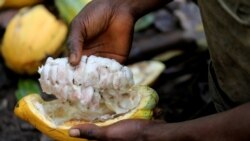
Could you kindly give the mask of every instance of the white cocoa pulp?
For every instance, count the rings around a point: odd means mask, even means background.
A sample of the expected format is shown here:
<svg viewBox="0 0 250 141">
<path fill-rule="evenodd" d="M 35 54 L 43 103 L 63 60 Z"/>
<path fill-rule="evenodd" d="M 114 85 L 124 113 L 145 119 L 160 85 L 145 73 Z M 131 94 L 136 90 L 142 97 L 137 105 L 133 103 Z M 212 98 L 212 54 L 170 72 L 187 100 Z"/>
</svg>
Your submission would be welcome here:
<svg viewBox="0 0 250 141">
<path fill-rule="evenodd" d="M 123 66 L 116 61 L 112 59 L 105 58 L 93 56 L 87 57 L 83 56 L 78 66 L 74 67 L 70 65 L 67 58 L 62 58 L 54 59 L 49 57 L 44 65 L 38 69 L 40 76 L 39 82 L 44 93 L 55 95 L 60 102 L 67 102 L 72 104 L 82 113 L 86 115 L 92 115 L 87 119 L 91 120 L 98 119 L 105 119 L 111 117 L 111 112 L 113 115 L 125 113 L 134 108 L 138 105 L 140 99 L 138 95 L 128 90 L 134 85 L 133 75 L 127 66 Z M 84 116 L 81 113 L 80 116 Z"/>
</svg>

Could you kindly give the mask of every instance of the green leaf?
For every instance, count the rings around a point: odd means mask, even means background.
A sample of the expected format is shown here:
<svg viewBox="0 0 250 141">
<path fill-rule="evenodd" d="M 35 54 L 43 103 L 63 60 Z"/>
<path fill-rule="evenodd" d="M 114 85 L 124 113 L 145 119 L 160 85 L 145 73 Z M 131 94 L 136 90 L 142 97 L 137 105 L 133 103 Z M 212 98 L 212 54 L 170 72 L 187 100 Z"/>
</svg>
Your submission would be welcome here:
<svg viewBox="0 0 250 141">
<path fill-rule="evenodd" d="M 142 17 L 137 21 L 135 25 L 135 30 L 134 28 L 135 32 L 141 31 L 139 30 L 143 30 L 150 26 L 152 23 L 153 25 L 154 19 L 154 15 L 151 13 L 148 14 Z"/>
<path fill-rule="evenodd" d="M 19 79 L 18 86 L 18 88 L 15 93 L 17 99 L 19 100 L 28 95 L 34 93 L 40 94 L 41 92 L 41 90 L 37 81 L 29 79 Z"/>
</svg>

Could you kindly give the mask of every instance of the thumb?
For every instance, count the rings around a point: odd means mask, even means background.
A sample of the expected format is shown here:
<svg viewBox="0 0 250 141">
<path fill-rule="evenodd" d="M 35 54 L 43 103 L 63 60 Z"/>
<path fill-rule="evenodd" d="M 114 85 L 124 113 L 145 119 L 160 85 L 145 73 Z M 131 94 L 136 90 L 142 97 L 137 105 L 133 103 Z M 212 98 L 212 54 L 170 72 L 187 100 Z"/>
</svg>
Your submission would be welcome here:
<svg viewBox="0 0 250 141">
<path fill-rule="evenodd" d="M 84 43 L 84 38 L 82 32 L 82 31 L 84 27 L 80 27 L 80 23 L 77 18 L 72 22 L 70 30 L 71 29 L 69 34 L 67 43 L 69 44 L 67 46 L 69 50 L 69 63 L 74 66 L 78 65 L 81 59 L 82 54 L 82 50 Z"/>
<path fill-rule="evenodd" d="M 69 135 L 72 137 L 78 137 L 85 138 L 91 140 L 103 140 L 105 137 L 105 132 L 103 127 L 99 127 L 93 124 L 85 124 L 83 125 L 78 125 L 74 127 L 69 130 Z"/>
</svg>

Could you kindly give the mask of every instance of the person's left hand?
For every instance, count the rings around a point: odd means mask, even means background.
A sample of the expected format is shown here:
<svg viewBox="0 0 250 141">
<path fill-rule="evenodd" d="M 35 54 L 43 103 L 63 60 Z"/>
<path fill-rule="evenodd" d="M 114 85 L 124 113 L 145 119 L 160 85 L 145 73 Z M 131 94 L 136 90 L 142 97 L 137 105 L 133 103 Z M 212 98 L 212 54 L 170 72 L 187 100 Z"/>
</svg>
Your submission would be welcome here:
<svg viewBox="0 0 250 141">
<path fill-rule="evenodd" d="M 156 123 L 162 123 L 162 121 L 138 120 L 140 119 L 136 120 L 124 120 L 108 126 L 103 127 L 99 127 L 93 124 L 89 124 L 79 125 L 72 128 L 69 132 L 70 136 L 75 137 L 86 138 L 86 139 L 102 141 L 140 141 L 145 140 L 145 136 L 143 134 L 146 128 L 150 128 L 150 126 L 152 126 Z"/>
</svg>

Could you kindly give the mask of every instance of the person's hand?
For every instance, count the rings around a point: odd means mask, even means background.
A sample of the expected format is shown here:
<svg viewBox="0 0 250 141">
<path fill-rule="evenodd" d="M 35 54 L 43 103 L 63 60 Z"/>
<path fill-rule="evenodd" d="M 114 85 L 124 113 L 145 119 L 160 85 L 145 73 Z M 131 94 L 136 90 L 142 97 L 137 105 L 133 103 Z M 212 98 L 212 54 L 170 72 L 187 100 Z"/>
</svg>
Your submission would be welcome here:
<svg viewBox="0 0 250 141">
<path fill-rule="evenodd" d="M 110 58 L 114 59 L 121 63 L 126 60 L 130 50 L 133 33 L 134 25 L 137 19 L 149 12 L 162 6 L 173 0 L 146 0 L 148 1 L 142 0 L 92 0 L 89 4 L 85 6 L 81 12 L 76 16 L 71 24 L 70 32 L 68 39 L 68 47 L 70 52 L 69 57 L 69 61 L 71 65 L 77 65 L 80 61 L 82 55 L 93 55 Z"/>
<path fill-rule="evenodd" d="M 93 0 L 81 11 L 73 21 L 71 25 L 71 29 L 68 40 L 68 45 L 70 53 L 69 62 L 73 65 L 77 65 L 80 61 L 82 55 L 93 55 L 110 58 L 114 59 L 122 63 L 127 57 L 130 49 L 133 32 L 134 23 L 135 21 L 129 10 L 126 6 L 123 1 L 119 0 L 118 1 L 106 0 Z"/>
<path fill-rule="evenodd" d="M 139 120 L 124 120 L 119 122 L 118 122 L 109 126 L 101 127 L 99 127 L 93 124 L 89 124 L 79 125 L 72 128 L 69 132 L 70 136 L 75 137 L 86 138 L 86 139 L 102 141 L 140 141 L 145 140 L 145 136 L 143 134 L 144 131 L 154 125 L 160 123 L 164 123 L 161 121 Z"/>
</svg>

